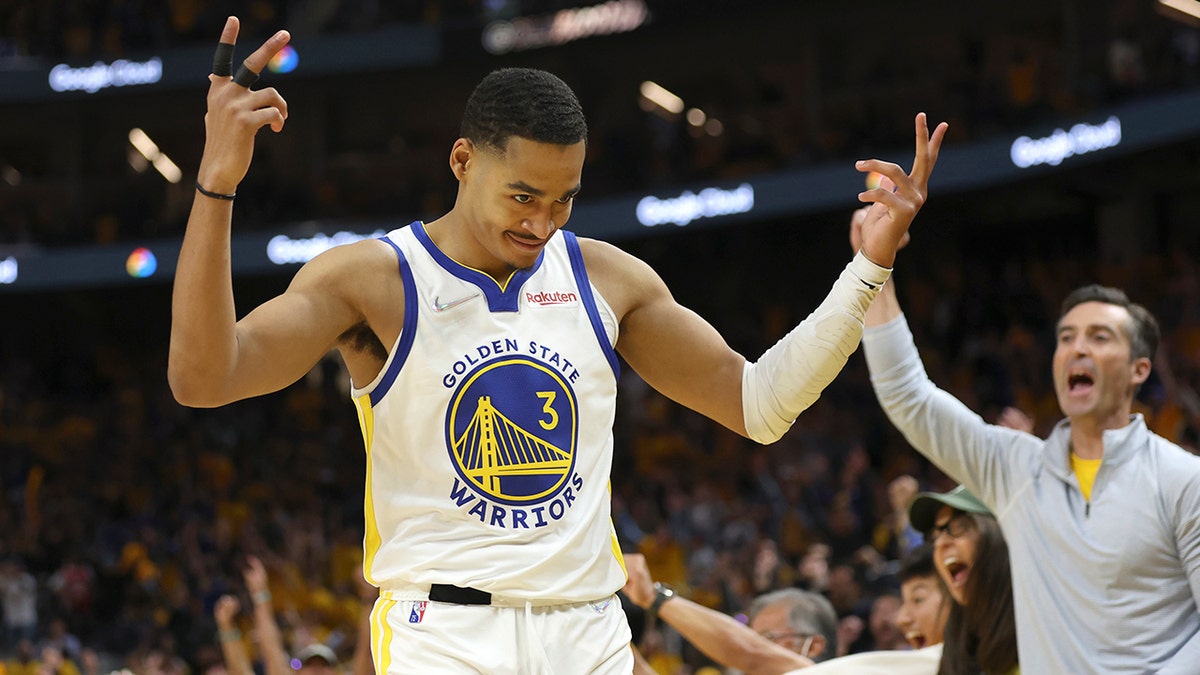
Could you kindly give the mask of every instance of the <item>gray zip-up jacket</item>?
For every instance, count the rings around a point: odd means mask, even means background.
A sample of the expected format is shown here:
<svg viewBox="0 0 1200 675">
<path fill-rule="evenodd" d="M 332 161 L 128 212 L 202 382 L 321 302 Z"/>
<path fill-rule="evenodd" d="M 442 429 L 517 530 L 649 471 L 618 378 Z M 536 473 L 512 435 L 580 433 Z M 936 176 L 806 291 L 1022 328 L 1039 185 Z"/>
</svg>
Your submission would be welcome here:
<svg viewBox="0 0 1200 675">
<path fill-rule="evenodd" d="M 892 422 L 919 451 L 981 498 L 997 516 L 1010 550 L 1020 669 L 1025 675 L 1147 672 L 1200 675 L 1200 459 L 1149 431 L 1139 414 L 1126 427 L 1104 432 L 1104 457 L 1087 503 L 1069 463 L 1069 420 L 1061 421 L 1046 440 L 1022 432 L 990 424 L 929 380 L 903 316 L 886 324 L 867 329 L 862 343 L 877 397 Z"/>
</svg>

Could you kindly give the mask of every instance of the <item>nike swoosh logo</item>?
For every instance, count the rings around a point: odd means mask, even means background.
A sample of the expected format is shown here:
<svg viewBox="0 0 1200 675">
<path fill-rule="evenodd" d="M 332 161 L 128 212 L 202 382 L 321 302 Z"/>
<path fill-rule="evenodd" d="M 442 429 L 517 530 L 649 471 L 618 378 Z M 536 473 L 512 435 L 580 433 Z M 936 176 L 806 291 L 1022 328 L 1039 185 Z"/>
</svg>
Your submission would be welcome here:
<svg viewBox="0 0 1200 675">
<path fill-rule="evenodd" d="M 465 303 L 470 300 L 480 296 L 478 292 L 458 299 L 444 303 L 440 302 L 438 296 L 435 296 L 433 303 L 433 310 L 439 313 L 453 308 Z"/>
</svg>

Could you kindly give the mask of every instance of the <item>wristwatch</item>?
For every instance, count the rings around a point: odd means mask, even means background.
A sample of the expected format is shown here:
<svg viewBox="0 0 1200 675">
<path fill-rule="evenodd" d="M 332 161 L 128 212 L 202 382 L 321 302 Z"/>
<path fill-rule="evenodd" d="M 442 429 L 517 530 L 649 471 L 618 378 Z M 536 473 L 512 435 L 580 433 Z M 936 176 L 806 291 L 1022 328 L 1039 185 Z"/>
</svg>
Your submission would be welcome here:
<svg viewBox="0 0 1200 675">
<path fill-rule="evenodd" d="M 647 610 L 648 614 L 653 617 L 657 617 L 657 613 L 662 605 L 669 600 L 675 597 L 676 591 L 669 585 L 659 582 L 655 582 L 653 586 L 657 596 Z"/>
</svg>

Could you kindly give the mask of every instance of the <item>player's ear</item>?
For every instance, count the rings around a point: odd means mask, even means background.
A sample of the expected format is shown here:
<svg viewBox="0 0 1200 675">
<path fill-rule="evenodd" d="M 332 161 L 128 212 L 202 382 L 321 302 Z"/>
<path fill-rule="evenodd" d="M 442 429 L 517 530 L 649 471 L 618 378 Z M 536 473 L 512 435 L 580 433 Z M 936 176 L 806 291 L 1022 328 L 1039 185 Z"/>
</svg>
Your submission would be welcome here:
<svg viewBox="0 0 1200 675">
<path fill-rule="evenodd" d="M 452 147 L 449 160 L 450 167 L 457 180 L 461 181 L 465 178 L 471 158 L 474 152 L 474 147 L 470 140 L 463 138 L 459 138 Z"/>
</svg>

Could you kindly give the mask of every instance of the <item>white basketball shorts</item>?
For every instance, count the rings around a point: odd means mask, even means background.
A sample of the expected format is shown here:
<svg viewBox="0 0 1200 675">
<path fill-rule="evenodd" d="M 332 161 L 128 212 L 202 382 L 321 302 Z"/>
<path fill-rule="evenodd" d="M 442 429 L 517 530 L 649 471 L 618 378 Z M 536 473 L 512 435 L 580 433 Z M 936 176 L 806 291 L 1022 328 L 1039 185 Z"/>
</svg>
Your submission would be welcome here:
<svg viewBox="0 0 1200 675">
<path fill-rule="evenodd" d="M 462 605 L 424 600 L 399 599 L 385 590 L 375 604 L 371 617 L 372 654 L 377 675 L 447 674 L 532 675 L 630 674 L 634 664 L 630 646 L 631 634 L 621 603 L 615 596 L 599 601 L 565 605 L 531 606 Z"/>
</svg>

